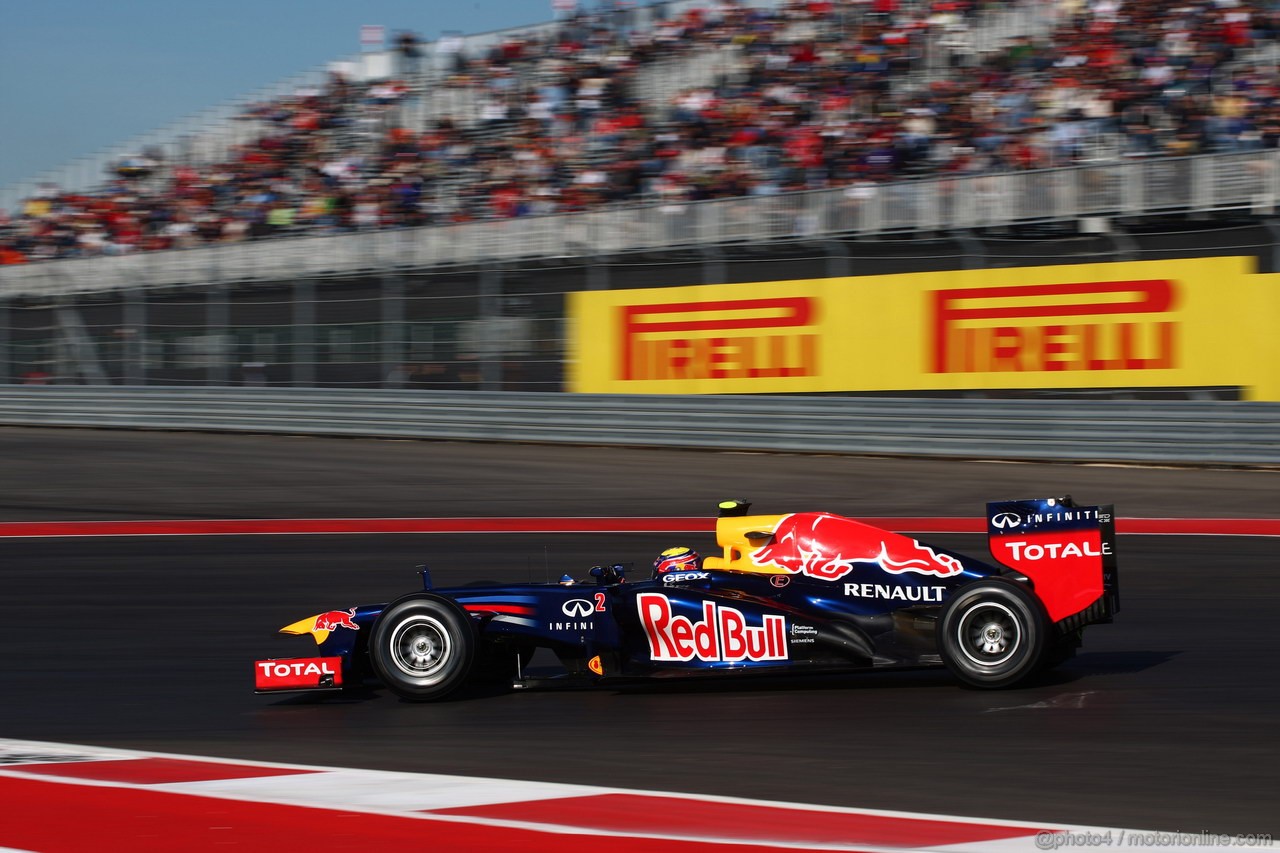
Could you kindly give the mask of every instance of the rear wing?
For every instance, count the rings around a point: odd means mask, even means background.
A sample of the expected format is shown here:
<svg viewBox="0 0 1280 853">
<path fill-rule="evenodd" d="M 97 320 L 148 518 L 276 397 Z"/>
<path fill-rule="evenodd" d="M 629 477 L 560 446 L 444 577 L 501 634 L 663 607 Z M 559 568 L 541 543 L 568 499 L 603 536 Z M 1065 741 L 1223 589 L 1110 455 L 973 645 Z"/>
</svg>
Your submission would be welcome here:
<svg viewBox="0 0 1280 853">
<path fill-rule="evenodd" d="M 1109 621 L 1119 608 L 1114 509 L 1112 505 L 1078 506 L 1068 497 L 995 502 L 987 504 L 989 550 L 998 563 L 1028 578 L 1036 595 L 1044 605 L 1051 620 L 1069 631 L 1088 623 Z"/>
</svg>

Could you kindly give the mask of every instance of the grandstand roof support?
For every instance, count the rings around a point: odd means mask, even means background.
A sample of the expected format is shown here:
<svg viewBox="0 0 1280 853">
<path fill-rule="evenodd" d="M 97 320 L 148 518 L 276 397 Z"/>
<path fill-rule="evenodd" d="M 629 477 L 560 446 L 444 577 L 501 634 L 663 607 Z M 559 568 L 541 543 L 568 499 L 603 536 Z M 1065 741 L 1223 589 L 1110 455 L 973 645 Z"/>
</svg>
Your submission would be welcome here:
<svg viewBox="0 0 1280 853">
<path fill-rule="evenodd" d="M 230 365 L 237 352 L 237 343 L 229 331 L 230 323 L 230 297 L 227 285 L 222 283 L 209 284 L 205 302 L 205 332 L 211 341 L 218 335 L 220 344 L 211 347 L 213 354 L 207 366 L 207 382 L 213 386 L 225 386 L 231 384 Z"/>
<path fill-rule="evenodd" d="M 11 330 L 10 304 L 8 300 L 2 300 L 0 304 L 0 385 L 15 381 L 12 358 L 10 350 Z"/>
<path fill-rule="evenodd" d="M 290 347 L 292 367 L 291 374 L 291 383 L 298 387 L 309 387 L 314 385 L 316 372 L 315 367 L 316 357 L 315 334 L 316 310 L 315 282 L 309 279 L 301 279 L 294 282 L 293 291 L 292 320 Z"/>
<path fill-rule="evenodd" d="M 1275 272 L 1280 271 L 1280 220 L 1273 218 L 1263 218 L 1262 223 L 1267 229 L 1271 237 L 1270 247 L 1271 251 L 1271 271 Z"/>
<path fill-rule="evenodd" d="M 488 322 L 501 315 L 500 298 L 502 287 L 503 274 L 499 263 L 487 264 L 480 270 L 478 280 L 479 293 L 478 308 L 478 317 L 481 329 L 490 330 L 496 327 L 492 323 Z M 476 353 L 480 360 L 480 390 L 487 391 L 502 390 L 502 373 L 501 369 L 502 353 L 498 348 L 487 345 L 480 347 L 481 352 Z"/>
<path fill-rule="evenodd" d="M 1114 260 L 1133 261 L 1142 260 L 1142 250 L 1132 236 L 1120 225 L 1116 221 L 1111 221 L 1108 236 L 1116 247 Z"/>
<path fill-rule="evenodd" d="M 607 262 L 610 256 L 603 253 L 594 254 L 589 258 L 586 278 L 588 289 L 595 291 L 610 289 L 610 280 Z"/>
<path fill-rule="evenodd" d="M 849 254 L 847 248 L 842 241 L 832 239 L 822 240 L 822 245 L 827 253 L 827 275 L 834 278 L 839 277 L 845 277 L 851 274 Z"/>
<path fill-rule="evenodd" d="M 96 347 L 86 331 L 79 312 L 70 297 L 61 299 L 54 312 L 59 330 L 57 341 L 57 377 L 82 378 L 86 385 L 110 385 L 108 378 L 99 361 Z"/>
<path fill-rule="evenodd" d="M 725 265 L 723 252 L 713 244 L 705 244 L 698 247 L 699 252 L 703 258 L 703 284 L 714 284 L 727 283 L 727 273 Z"/>
<path fill-rule="evenodd" d="M 147 295 L 144 289 L 136 287 L 126 291 L 123 306 L 122 327 L 119 331 L 123 335 L 122 384 L 132 386 L 147 385 Z"/>
<path fill-rule="evenodd" d="M 986 266 L 985 260 L 986 254 L 984 245 L 971 229 L 961 229 L 953 232 L 954 239 L 963 246 L 964 269 L 980 269 Z"/>
<path fill-rule="evenodd" d="M 404 386 L 405 378 L 403 367 L 406 361 L 405 343 L 407 339 L 405 323 L 404 280 L 400 273 L 388 272 L 379 276 L 380 292 L 380 343 L 381 357 L 385 372 L 382 381 L 382 388 L 400 388 Z"/>
</svg>

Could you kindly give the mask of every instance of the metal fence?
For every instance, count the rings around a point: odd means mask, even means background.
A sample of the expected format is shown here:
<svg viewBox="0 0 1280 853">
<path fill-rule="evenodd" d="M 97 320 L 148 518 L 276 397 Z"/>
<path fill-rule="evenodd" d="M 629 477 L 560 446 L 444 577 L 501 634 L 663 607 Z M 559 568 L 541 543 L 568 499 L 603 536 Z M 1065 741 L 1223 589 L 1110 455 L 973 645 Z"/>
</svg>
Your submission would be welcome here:
<svg viewBox="0 0 1280 853">
<path fill-rule="evenodd" d="M 1280 150 L 1146 160 L 1047 170 L 912 181 L 830 190 L 686 203 L 607 208 L 592 212 L 360 233 L 278 239 L 126 256 L 77 259 L 0 267 L 0 297 L 109 291 L 127 287 L 159 287 L 315 278 L 476 263 L 572 257 L 597 257 L 629 252 L 833 236 L 923 233 L 1012 225 L 1190 212 L 1272 212 L 1280 192 Z"/>
<path fill-rule="evenodd" d="M 1224 256 L 1252 256 L 1261 272 L 1280 271 L 1280 222 L 1226 222 L 1187 222 L 1177 229 L 1031 238 L 1009 234 L 959 234 L 905 239 L 829 238 L 696 247 L 657 252 L 426 268 L 396 268 L 345 275 L 307 277 L 286 266 L 274 269 L 279 279 L 207 285 L 197 276 L 186 285 L 165 287 L 143 274 L 117 279 L 118 288 L 80 291 L 76 280 L 55 279 L 47 289 L 0 297 L 0 385 L 24 383 L 181 386 L 270 386 L 556 392 L 564 390 L 571 319 L 567 298 L 572 292 L 930 272 L 965 269 Z M 1240 389 L 1147 389 L 1145 396 L 1234 398 Z M 1039 392 L 1037 396 L 1134 396 L 1126 389 L 1079 389 Z M 43 266 L 56 275 L 69 265 L 51 262 Z"/>
<path fill-rule="evenodd" d="M 0 423 L 12 425 L 216 431 L 625 446 L 641 446 L 1006 460 L 1054 460 L 1223 466 L 1280 466 L 1280 404 L 1166 401 L 1024 401 L 626 395 L 593 395 L 286 389 L 190 389 L 47 387 L 0 389 Z"/>
</svg>

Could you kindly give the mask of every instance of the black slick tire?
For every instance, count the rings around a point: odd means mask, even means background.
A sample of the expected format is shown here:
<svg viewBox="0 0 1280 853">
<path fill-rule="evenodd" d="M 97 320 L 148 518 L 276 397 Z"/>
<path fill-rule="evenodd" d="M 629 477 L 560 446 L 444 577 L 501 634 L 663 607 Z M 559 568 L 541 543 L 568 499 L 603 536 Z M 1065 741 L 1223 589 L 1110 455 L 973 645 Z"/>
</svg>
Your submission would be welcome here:
<svg viewBox="0 0 1280 853">
<path fill-rule="evenodd" d="M 942 659 L 954 675 L 968 685 L 988 689 L 1011 687 L 1039 671 L 1043 665 L 1050 626 L 1041 604 L 1030 592 L 1011 582 L 981 581 L 958 590 L 945 605 L 938 621 L 937 640 Z"/>
<path fill-rule="evenodd" d="M 416 594 L 392 601 L 382 612 L 373 626 L 369 649 L 371 663 L 377 677 L 395 693 L 406 700 L 424 702 L 442 699 L 459 688 L 471 673 L 476 651 L 476 635 L 470 616 L 453 602 L 436 596 Z"/>
</svg>

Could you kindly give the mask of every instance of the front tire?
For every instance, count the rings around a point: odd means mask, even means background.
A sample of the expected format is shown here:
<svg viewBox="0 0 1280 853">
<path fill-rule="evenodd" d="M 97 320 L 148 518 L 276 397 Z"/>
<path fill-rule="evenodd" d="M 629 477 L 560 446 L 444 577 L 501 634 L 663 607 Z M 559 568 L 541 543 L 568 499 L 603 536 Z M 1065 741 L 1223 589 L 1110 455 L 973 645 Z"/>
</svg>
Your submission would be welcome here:
<svg viewBox="0 0 1280 853">
<path fill-rule="evenodd" d="M 938 646 L 943 660 L 954 675 L 970 686 L 993 689 L 1012 686 L 1038 672 L 1043 663 L 1049 623 L 1041 605 L 1031 594 L 1013 583 L 988 581 L 976 583 L 957 592 L 944 607 L 938 623 Z"/>
<path fill-rule="evenodd" d="M 435 596 L 413 595 L 392 602 L 382 611 L 374 625 L 370 642 L 370 658 L 375 673 L 397 695 L 411 701 L 431 701 L 441 699 L 460 687 L 470 674 L 475 656 L 476 636 L 469 616 L 452 602 Z"/>
</svg>

